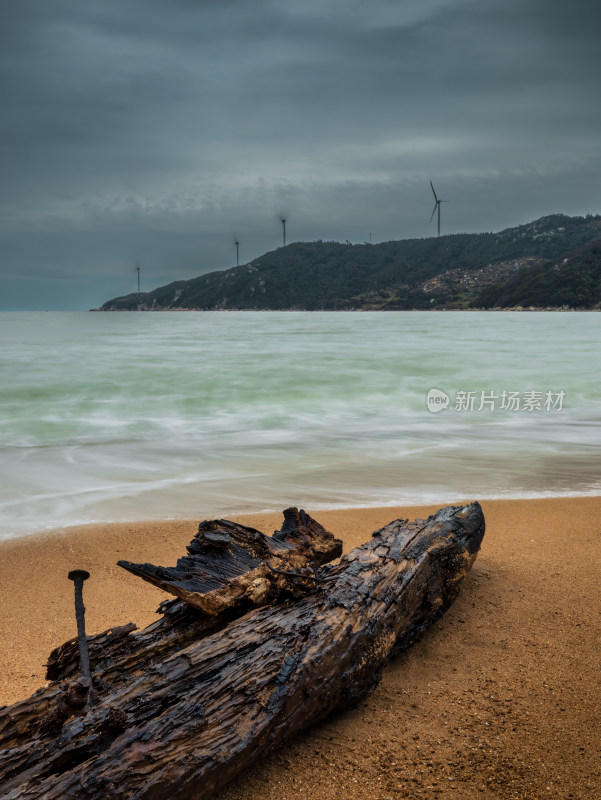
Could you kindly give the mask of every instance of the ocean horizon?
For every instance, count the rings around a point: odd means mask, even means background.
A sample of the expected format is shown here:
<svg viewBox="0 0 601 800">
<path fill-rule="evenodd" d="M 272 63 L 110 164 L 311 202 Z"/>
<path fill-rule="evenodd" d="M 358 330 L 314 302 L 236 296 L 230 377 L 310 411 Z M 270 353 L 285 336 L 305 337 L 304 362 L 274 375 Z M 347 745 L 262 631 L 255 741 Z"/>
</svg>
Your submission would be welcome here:
<svg viewBox="0 0 601 800">
<path fill-rule="evenodd" d="M 164 312 L 160 313 L 13 312 L 0 314 L 3 353 L 0 359 L 0 463 L 4 477 L 0 491 L 0 539 L 86 523 L 177 518 L 203 518 L 300 506 L 309 510 L 447 502 L 474 499 L 547 497 L 601 494 L 600 316 L 575 312 L 292 312 Z"/>
</svg>

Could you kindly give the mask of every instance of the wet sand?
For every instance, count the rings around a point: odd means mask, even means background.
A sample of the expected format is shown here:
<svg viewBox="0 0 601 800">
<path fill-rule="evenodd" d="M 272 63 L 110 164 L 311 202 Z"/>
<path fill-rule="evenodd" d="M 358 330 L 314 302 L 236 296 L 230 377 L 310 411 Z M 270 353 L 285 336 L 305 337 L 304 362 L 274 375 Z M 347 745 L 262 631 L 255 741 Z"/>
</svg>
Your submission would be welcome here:
<svg viewBox="0 0 601 800">
<path fill-rule="evenodd" d="M 376 692 L 353 711 L 335 715 L 282 748 L 224 790 L 218 800 L 301 800 L 416 798 L 591 799 L 601 796 L 601 497 L 482 502 L 488 529 L 478 558 L 454 606 L 421 640 L 389 665 Z M 0 543 L 0 703 L 8 704 L 28 695 L 45 682 L 43 664 L 52 648 L 75 635 L 72 587 L 66 576 L 70 568 L 85 568 L 93 575 L 85 585 L 86 621 L 89 634 L 133 620 L 140 628 L 156 619 L 156 607 L 167 595 L 115 566 L 118 559 L 172 565 L 196 531 L 197 520 L 99 525 L 67 529 Z M 368 539 L 373 530 L 398 517 L 424 517 L 440 506 L 313 512 L 314 517 L 344 540 L 346 551 Z M 279 513 L 236 518 L 269 533 L 281 525 Z"/>
</svg>

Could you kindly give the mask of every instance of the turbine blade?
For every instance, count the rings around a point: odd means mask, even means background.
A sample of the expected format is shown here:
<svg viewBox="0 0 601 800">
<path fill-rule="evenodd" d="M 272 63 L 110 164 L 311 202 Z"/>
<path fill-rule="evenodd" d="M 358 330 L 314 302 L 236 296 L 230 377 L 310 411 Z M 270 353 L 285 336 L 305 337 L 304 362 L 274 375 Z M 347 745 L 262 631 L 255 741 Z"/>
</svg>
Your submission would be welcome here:
<svg viewBox="0 0 601 800">
<path fill-rule="evenodd" d="M 434 207 L 434 209 L 430 218 L 429 222 L 431 222 L 433 217 L 437 210 L 438 206 L 438 201 L 437 201 Z"/>
<path fill-rule="evenodd" d="M 430 179 L 430 183 L 432 191 L 436 201 L 438 202 L 438 198 L 435 191 L 431 180 Z"/>
</svg>

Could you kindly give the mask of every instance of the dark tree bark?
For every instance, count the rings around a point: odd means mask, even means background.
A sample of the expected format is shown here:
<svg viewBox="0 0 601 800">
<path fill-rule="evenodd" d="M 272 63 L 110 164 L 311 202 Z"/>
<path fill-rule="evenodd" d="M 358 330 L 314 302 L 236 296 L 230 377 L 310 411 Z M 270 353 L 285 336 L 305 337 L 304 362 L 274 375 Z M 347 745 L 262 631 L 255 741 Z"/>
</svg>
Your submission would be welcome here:
<svg viewBox="0 0 601 800">
<path fill-rule="evenodd" d="M 178 560 L 176 567 L 170 568 L 119 561 L 120 566 L 210 615 L 216 615 L 232 607 L 249 602 L 257 606 L 272 602 L 284 592 L 301 595 L 306 587 L 314 582 L 314 569 L 342 555 L 342 543 L 301 509 L 289 508 L 284 511 L 285 520 L 282 529 L 270 537 L 254 529 L 225 520 L 206 521 L 201 523 L 197 534 L 188 547 L 188 555 Z"/>
<path fill-rule="evenodd" d="M 0 753 L 0 784 L 5 800 L 126 798 L 133 800 L 206 800 L 257 759 L 303 728 L 337 709 L 355 705 L 377 685 L 383 665 L 400 649 L 412 643 L 445 610 L 459 592 L 459 583 L 474 562 L 484 531 L 484 518 L 478 503 L 466 507 L 446 507 L 424 521 L 396 521 L 375 532 L 371 541 L 351 552 L 336 565 L 318 568 L 305 596 L 250 611 L 200 635 L 181 648 L 161 649 L 158 643 L 172 626 L 167 621 L 172 612 L 176 625 L 190 613 L 179 600 L 169 605 L 165 619 L 133 637 L 146 635 L 154 656 L 140 660 L 126 653 L 121 662 L 113 656 L 108 669 L 99 674 L 99 703 L 84 716 L 70 716 L 54 734 L 39 724 L 56 705 L 56 691 L 43 690 L 27 700 L 0 711 L 0 747 L 9 748 Z M 230 606 L 221 614 L 236 614 L 242 609 Z M 193 608 L 197 621 L 209 618 Z"/>
</svg>

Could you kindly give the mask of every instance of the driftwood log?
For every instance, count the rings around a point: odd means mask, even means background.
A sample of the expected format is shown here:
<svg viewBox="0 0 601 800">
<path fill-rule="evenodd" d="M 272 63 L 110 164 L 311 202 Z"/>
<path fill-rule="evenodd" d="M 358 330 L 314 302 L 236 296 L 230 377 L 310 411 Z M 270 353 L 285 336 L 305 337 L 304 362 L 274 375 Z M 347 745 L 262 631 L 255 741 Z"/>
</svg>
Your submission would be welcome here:
<svg viewBox="0 0 601 800">
<path fill-rule="evenodd" d="M 131 571 L 171 589 L 180 599 L 162 604 L 163 618 L 143 631 L 119 628 L 88 639 L 97 704 L 84 714 L 78 706 L 77 667 L 70 642 L 54 653 L 48 668 L 54 677 L 75 679 L 41 689 L 30 698 L 0 711 L 0 797 L 4 800 L 62 799 L 201 800 L 211 798 L 234 776 L 295 733 L 337 709 L 355 705 L 377 686 L 383 666 L 395 652 L 412 643 L 451 604 L 476 556 L 485 529 L 481 507 L 476 504 L 445 508 L 425 520 L 396 520 L 373 534 L 372 540 L 351 552 L 335 566 L 320 566 L 336 549 L 335 539 L 308 517 L 289 510 L 289 527 L 273 537 L 276 551 L 287 538 L 292 554 L 278 553 L 278 567 L 263 563 L 274 557 L 270 544 L 255 545 L 225 526 L 230 541 L 194 542 L 189 556 L 201 556 L 196 565 L 182 558 L 174 569 L 124 564 Z M 216 548 L 223 551 L 232 550 L 229 566 L 238 565 L 232 592 L 225 591 L 228 581 L 212 588 L 205 572 Z M 196 538 L 204 540 L 207 532 L 221 535 L 224 525 L 205 522 Z M 220 599 L 210 615 L 202 608 L 207 594 L 217 591 Z M 238 546 L 254 555 L 245 566 L 235 552 Z M 255 592 L 256 580 L 271 583 Z M 201 602 L 189 603 L 191 593 Z"/>
</svg>

